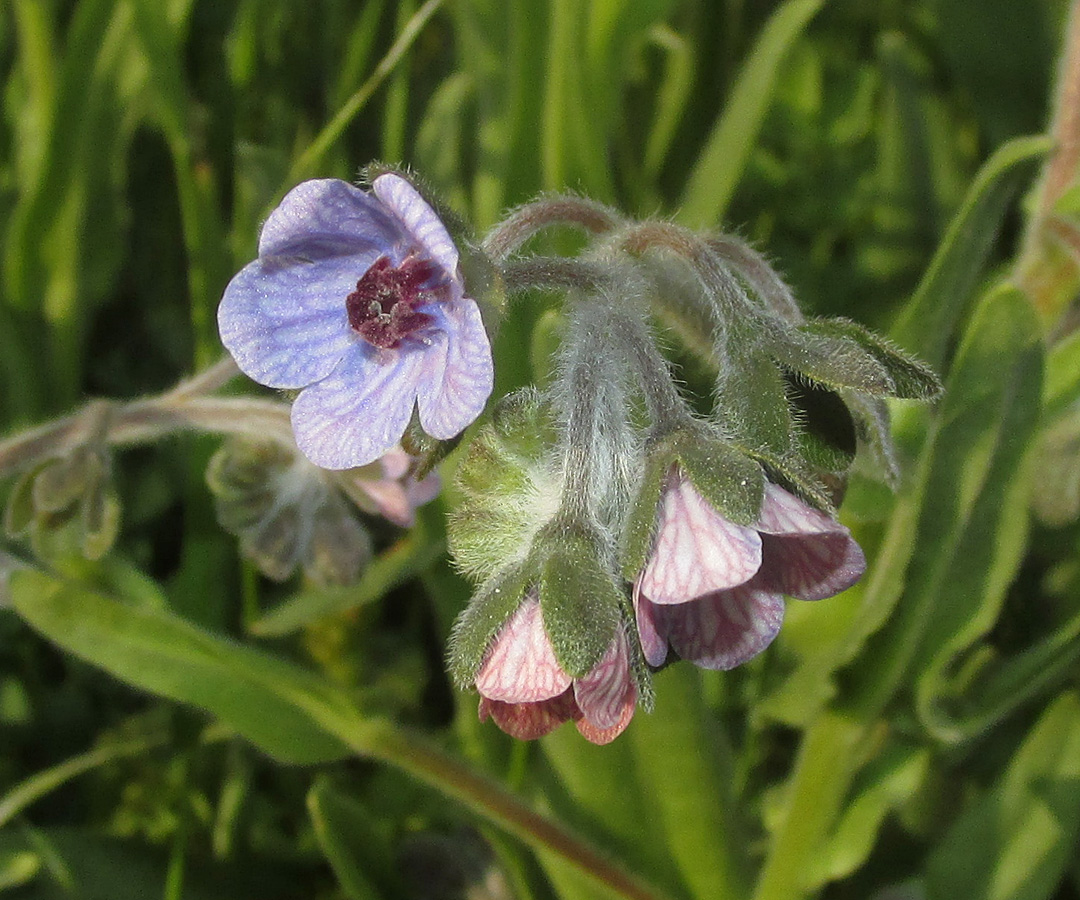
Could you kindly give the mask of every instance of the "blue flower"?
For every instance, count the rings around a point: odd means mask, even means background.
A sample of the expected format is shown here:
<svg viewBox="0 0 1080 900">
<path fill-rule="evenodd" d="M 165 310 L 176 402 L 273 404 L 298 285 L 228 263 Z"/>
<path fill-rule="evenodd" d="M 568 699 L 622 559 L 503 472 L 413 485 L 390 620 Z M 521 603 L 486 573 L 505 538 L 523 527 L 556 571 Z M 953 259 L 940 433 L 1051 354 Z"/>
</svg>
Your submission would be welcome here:
<svg viewBox="0 0 1080 900">
<path fill-rule="evenodd" d="M 301 390 L 292 407 L 292 424 L 299 449 L 314 463 L 329 470 L 351 468 L 373 462 L 397 444 L 417 407 L 422 428 L 438 440 L 459 435 L 482 411 L 493 386 L 491 348 L 476 302 L 464 295 L 458 251 L 437 215 L 405 178 L 386 173 L 375 180 L 371 194 L 334 178 L 309 181 L 295 187 L 269 216 L 261 232 L 258 258 L 240 271 L 227 286 L 217 314 L 222 341 L 244 373 L 270 388 Z"/>
</svg>

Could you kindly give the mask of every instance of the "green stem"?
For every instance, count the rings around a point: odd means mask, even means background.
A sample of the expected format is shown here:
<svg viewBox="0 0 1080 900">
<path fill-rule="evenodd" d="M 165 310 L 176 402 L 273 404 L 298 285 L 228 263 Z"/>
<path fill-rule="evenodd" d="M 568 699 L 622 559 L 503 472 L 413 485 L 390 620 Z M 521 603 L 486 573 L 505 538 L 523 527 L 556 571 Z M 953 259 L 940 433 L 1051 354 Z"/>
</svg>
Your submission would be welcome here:
<svg viewBox="0 0 1080 900">
<path fill-rule="evenodd" d="M 362 730 L 351 727 L 338 731 L 338 736 L 362 756 L 377 759 L 401 770 L 456 800 L 481 817 L 523 841 L 534 849 L 550 851 L 593 880 L 626 900 L 667 900 L 667 895 L 633 875 L 567 828 L 539 814 L 500 784 L 426 741 L 387 722 L 365 722 Z"/>
<path fill-rule="evenodd" d="M 793 900 L 807 895 L 809 891 L 804 885 L 804 877 L 815 855 L 819 853 L 840 809 L 866 748 L 870 730 L 865 723 L 827 711 L 805 734 L 790 785 L 789 800 L 759 877 L 752 900 Z"/>
</svg>

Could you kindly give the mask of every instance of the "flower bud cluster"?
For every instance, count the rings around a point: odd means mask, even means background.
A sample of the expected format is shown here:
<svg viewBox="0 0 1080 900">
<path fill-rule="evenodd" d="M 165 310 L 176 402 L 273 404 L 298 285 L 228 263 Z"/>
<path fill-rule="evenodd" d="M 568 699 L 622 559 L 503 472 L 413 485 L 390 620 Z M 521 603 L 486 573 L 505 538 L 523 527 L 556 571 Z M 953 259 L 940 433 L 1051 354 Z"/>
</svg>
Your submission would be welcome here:
<svg viewBox="0 0 1080 900">
<path fill-rule="evenodd" d="M 693 233 L 664 222 L 630 222 L 603 206 L 573 197 L 547 197 L 512 212 L 477 248 L 448 227 L 409 177 L 378 168 L 370 192 L 330 179 L 297 186 L 265 222 L 256 259 L 230 282 L 218 313 L 222 339 L 243 371 L 269 386 L 297 392 L 291 420 L 301 452 L 316 466 L 347 472 L 373 463 L 402 441 L 433 463 L 487 407 L 495 372 L 490 343 L 504 301 L 540 288 L 563 296 L 559 348 L 542 389 L 528 388 L 498 400 L 459 461 L 449 535 L 456 561 L 480 586 L 454 628 L 448 659 L 455 681 L 480 692 L 480 713 L 514 736 L 533 739 L 568 720 L 596 744 L 612 740 L 627 726 L 637 706 L 652 703 L 651 672 L 679 658 L 710 669 L 730 669 L 759 653 L 777 636 L 786 595 L 809 601 L 831 596 L 858 580 L 866 566 L 862 551 L 833 514 L 857 445 L 867 447 L 889 475 L 895 475 L 884 397 L 930 399 L 941 389 L 934 373 L 851 320 L 803 318 L 786 285 L 758 254 L 737 239 Z M 715 373 L 710 398 L 692 397 L 676 381 L 655 332 L 660 325 Z M 246 539 L 257 550 L 288 518 L 281 507 L 268 508 L 219 481 L 219 495 L 231 494 L 237 531 L 261 521 L 262 537 Z M 521 252 L 536 232 L 562 224 L 589 234 L 584 251 L 573 257 L 542 257 Z M 315 480 L 283 462 L 292 496 L 302 506 Z"/>
</svg>

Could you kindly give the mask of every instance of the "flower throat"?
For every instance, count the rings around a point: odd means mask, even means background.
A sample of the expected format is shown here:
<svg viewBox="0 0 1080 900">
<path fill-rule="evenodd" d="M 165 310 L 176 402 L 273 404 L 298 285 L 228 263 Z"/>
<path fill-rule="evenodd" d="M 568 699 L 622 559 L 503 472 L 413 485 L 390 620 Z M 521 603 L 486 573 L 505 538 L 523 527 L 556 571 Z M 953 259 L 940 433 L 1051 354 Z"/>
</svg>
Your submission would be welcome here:
<svg viewBox="0 0 1080 900">
<path fill-rule="evenodd" d="M 434 263 L 411 255 L 395 268 L 388 257 L 382 256 L 373 264 L 357 283 L 356 290 L 346 297 L 346 308 L 350 325 L 366 342 L 383 349 L 396 348 L 400 341 L 428 325 L 433 317 L 414 308 L 421 303 L 430 302 L 440 290 L 421 287 L 440 271 Z"/>
</svg>

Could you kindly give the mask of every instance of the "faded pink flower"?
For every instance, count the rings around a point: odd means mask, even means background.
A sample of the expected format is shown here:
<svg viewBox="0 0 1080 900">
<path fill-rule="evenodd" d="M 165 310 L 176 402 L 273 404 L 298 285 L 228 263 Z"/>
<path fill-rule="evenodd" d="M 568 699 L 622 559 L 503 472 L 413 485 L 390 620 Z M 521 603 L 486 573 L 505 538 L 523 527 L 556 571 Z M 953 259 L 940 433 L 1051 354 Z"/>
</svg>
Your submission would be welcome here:
<svg viewBox="0 0 1080 900">
<path fill-rule="evenodd" d="M 503 731 L 518 739 L 536 739 L 548 733 L 565 721 L 574 721 L 579 732 L 593 744 L 605 744 L 615 739 L 630 723 L 637 701 L 637 689 L 629 668 L 629 651 L 626 637 L 620 629 L 602 658 L 584 678 L 572 679 L 560 666 L 543 624 L 540 603 L 535 595 L 529 595 L 498 633 L 479 670 L 475 684 L 481 696 L 479 714 L 482 722 L 490 716 Z"/>
<path fill-rule="evenodd" d="M 865 556 L 846 527 L 774 484 L 767 483 L 758 522 L 752 528 L 729 522 L 711 506 L 681 471 L 673 467 L 659 504 L 659 522 L 652 552 L 634 585 L 633 599 L 643 652 L 650 665 L 659 666 L 666 660 L 669 645 L 680 657 L 708 669 L 731 669 L 763 651 L 779 632 L 784 612 L 783 594 L 804 600 L 824 599 L 842 591 L 859 579 L 865 570 Z"/>
<path fill-rule="evenodd" d="M 433 500 L 441 491 L 441 480 L 434 470 L 418 481 L 409 472 L 414 458 L 399 446 L 395 446 L 377 461 L 367 466 L 338 473 L 338 483 L 354 502 L 364 510 L 379 514 L 393 523 L 406 528 L 414 525 L 416 508 Z"/>
</svg>

